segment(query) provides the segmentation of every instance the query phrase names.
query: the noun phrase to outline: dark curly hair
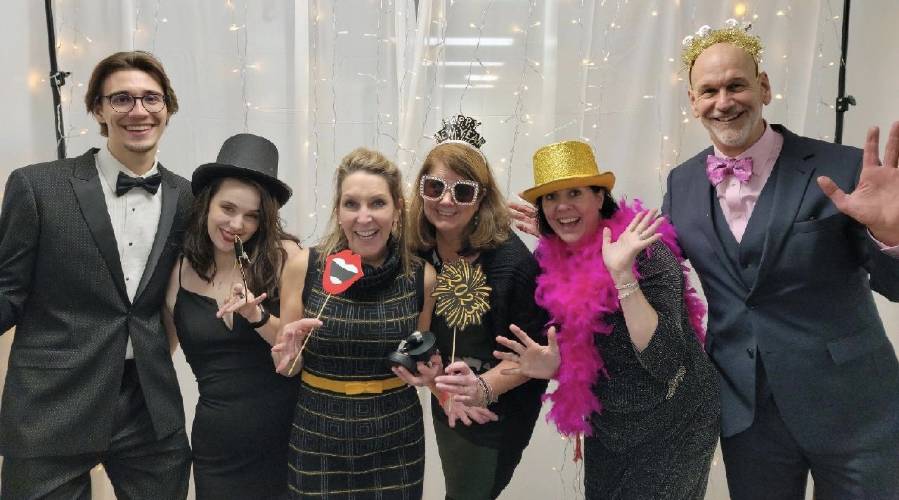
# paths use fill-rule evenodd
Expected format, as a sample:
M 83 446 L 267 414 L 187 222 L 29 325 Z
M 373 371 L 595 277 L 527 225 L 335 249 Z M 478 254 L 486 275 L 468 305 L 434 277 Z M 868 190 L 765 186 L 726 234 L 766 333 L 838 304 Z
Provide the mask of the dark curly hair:
M 248 287 L 256 296 L 266 291 L 270 300 L 277 298 L 281 271 L 288 255 L 282 246 L 282 239 L 299 243 L 298 238 L 284 231 L 279 212 L 280 205 L 272 194 L 257 182 L 243 178 L 232 178 L 238 181 L 253 186 L 260 194 L 259 228 L 250 239 L 244 242 L 246 251 L 251 263 L 247 272 Z M 220 188 L 224 180 L 232 177 L 221 177 L 214 180 L 196 196 L 190 211 L 182 250 L 183 254 L 198 275 L 207 282 L 211 282 L 217 270 L 215 265 L 213 245 L 208 233 L 207 224 L 211 201 Z

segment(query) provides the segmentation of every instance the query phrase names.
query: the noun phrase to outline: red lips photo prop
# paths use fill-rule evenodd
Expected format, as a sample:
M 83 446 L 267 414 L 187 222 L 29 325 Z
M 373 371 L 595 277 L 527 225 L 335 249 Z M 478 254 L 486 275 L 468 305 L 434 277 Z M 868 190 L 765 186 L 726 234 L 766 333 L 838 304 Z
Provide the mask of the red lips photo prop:
M 328 255 L 326 259 L 325 267 L 322 280 L 323 289 L 330 294 L 340 294 L 347 290 L 351 285 L 360 279 L 363 275 L 361 256 L 347 249 L 340 252 Z

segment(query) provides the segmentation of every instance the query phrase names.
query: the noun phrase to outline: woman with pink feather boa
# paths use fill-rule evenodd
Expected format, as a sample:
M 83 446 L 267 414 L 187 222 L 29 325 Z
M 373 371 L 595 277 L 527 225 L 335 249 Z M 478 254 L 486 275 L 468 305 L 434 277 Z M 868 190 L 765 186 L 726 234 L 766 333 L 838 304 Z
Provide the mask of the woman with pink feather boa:
M 716 373 L 703 349 L 705 309 L 689 282 L 672 226 L 654 210 L 644 211 L 639 202 L 617 204 L 610 194 L 615 178 L 611 172 L 600 173 L 589 145 L 574 140 L 544 146 L 534 154 L 535 186 L 521 195 L 534 205 L 541 239 L 536 254 L 542 272 L 537 281 L 536 301 L 551 317 L 547 346 L 540 346 L 514 325 L 510 328 L 519 341 L 501 337 L 496 340 L 512 351 L 494 353 L 498 358 L 518 364 L 508 372 L 538 378 L 557 379 L 558 389 L 545 397 L 554 403 L 548 417 L 563 434 L 577 439 L 576 457 L 580 455 L 580 436 L 584 437 L 586 499 L 704 499 L 711 461 L 718 437 L 720 409 Z

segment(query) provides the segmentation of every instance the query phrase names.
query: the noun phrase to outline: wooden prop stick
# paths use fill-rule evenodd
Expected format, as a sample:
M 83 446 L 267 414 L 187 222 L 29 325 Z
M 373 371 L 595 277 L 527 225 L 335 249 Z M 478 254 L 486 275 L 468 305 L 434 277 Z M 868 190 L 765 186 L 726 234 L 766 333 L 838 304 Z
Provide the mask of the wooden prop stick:
M 453 335 L 452 348 L 450 362 L 451 363 L 455 361 L 456 341 L 457 329 L 453 327 Z
M 311 330 L 304 340 L 296 356 L 292 362 L 288 371 L 288 373 L 292 373 L 298 361 L 301 357 L 302 353 L 313 334 L 315 330 Z M 315 319 L 320 319 L 326 305 L 332 294 L 328 294 L 325 301 L 322 306 L 318 314 Z
M 336 294 L 340 294 L 347 290 L 351 285 L 363 277 L 362 263 L 361 256 L 348 249 L 338 252 L 327 256 L 322 277 L 322 287 L 328 294 L 315 320 L 320 318 L 331 296 Z M 308 333 L 290 366 L 288 374 L 292 373 L 314 331 Z

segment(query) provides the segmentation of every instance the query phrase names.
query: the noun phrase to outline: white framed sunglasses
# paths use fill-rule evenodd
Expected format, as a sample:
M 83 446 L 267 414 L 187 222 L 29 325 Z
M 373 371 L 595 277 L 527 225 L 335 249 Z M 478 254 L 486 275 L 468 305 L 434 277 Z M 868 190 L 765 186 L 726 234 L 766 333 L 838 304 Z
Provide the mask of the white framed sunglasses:
M 422 198 L 432 201 L 439 201 L 448 188 L 454 202 L 459 205 L 471 205 L 477 202 L 480 186 L 478 182 L 470 180 L 458 180 L 450 184 L 442 178 L 430 175 L 423 175 L 420 182 L 419 191 Z

